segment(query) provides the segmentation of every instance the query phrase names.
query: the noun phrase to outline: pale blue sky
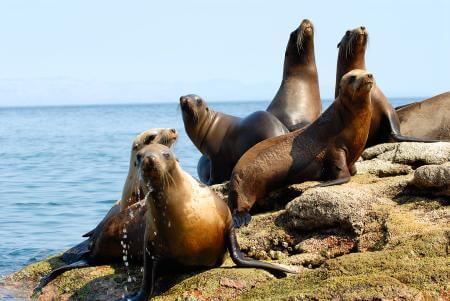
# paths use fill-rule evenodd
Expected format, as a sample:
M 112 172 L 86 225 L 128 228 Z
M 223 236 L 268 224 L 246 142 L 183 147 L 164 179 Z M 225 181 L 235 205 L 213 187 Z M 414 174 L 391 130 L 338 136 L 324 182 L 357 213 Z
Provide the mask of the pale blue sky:
M 374 74 L 379 85 L 389 97 L 429 96 L 450 90 L 450 1 L 271 1 L 228 0 L 224 1 L 149 1 L 79 0 L 75 1 L 1 0 L 0 8 L 0 106 L 105 103 L 133 103 L 167 101 L 177 101 L 181 94 L 193 93 L 200 94 L 210 101 L 235 100 L 271 100 L 280 83 L 285 46 L 290 33 L 306 17 L 315 24 L 316 61 L 318 66 L 322 98 L 331 98 L 334 93 L 335 73 L 338 42 L 347 29 L 363 25 L 369 29 L 370 39 L 367 55 L 367 67 Z

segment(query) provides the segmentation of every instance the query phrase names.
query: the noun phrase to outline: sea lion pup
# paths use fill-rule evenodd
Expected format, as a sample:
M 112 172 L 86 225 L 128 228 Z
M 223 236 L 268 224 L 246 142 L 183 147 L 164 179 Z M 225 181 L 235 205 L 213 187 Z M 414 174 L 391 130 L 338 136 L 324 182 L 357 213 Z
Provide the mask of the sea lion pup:
M 144 273 L 141 290 L 135 296 L 126 296 L 120 300 L 147 300 L 152 296 L 156 277 L 160 266 L 163 260 L 189 267 L 197 267 L 211 268 L 220 266 L 223 262 L 225 251 L 229 250 L 233 262 L 240 267 L 260 268 L 275 272 L 290 273 L 296 273 L 293 270 L 273 264 L 245 258 L 239 249 L 229 207 L 213 191 L 193 178 L 180 167 L 175 156 L 170 149 L 162 145 L 148 145 L 139 152 L 137 157 L 141 174 L 142 182 L 150 187 L 146 198 L 148 208 L 146 221 L 144 263 Z
M 271 113 L 279 119 L 290 131 L 301 128 L 317 119 L 322 110 L 319 88 L 318 74 L 315 61 L 314 46 L 314 29 L 313 25 L 309 20 L 305 19 L 301 23 L 297 29 L 291 33 L 286 49 L 283 72 L 283 78 L 279 90 L 266 110 Z
M 145 228 L 145 213 L 147 209 L 144 201 L 139 202 L 139 195 L 143 200 L 145 195 L 142 191 L 137 173 L 136 160 L 136 153 L 146 145 L 159 143 L 171 147 L 175 142 L 177 138 L 177 133 L 175 129 L 157 128 L 153 128 L 145 131 L 139 134 L 133 141 L 131 149 L 130 164 L 129 171 L 122 195 L 126 201 L 120 200 L 116 202 L 103 219 L 95 228 L 84 235 L 87 239 L 76 246 L 66 251 L 61 257 L 68 265 L 56 269 L 41 279 L 37 289 L 41 288 L 62 273 L 71 269 L 122 261 L 124 244 L 127 243 L 128 258 L 131 263 L 141 263 L 142 259 L 142 250 L 143 240 L 142 233 Z M 123 239 L 124 233 L 125 228 L 127 238 Z
M 341 79 L 339 95 L 326 111 L 315 121 L 305 128 L 277 137 L 260 142 L 245 153 L 234 168 L 230 181 L 229 196 L 229 202 L 233 208 L 234 222 L 237 227 L 250 221 L 249 211 L 257 200 L 263 197 L 270 191 L 288 184 L 299 183 L 309 180 L 318 180 L 325 181 L 318 186 L 329 186 L 348 182 L 354 173 L 354 164 L 363 151 L 368 135 L 372 110 L 370 92 L 374 82 L 373 76 L 364 70 L 352 70 Z
M 210 165 L 210 172 L 208 182 L 204 184 L 211 185 L 224 182 L 229 179 L 232 170 L 239 158 L 251 147 L 257 143 L 271 137 L 278 136 L 288 132 L 287 128 L 274 116 L 270 113 L 265 111 L 257 111 L 243 118 L 237 117 L 214 111 L 207 106 L 206 102 L 200 97 L 192 94 L 180 97 L 180 102 L 185 129 L 190 139 L 201 153 L 210 160 L 202 160 Z
M 427 139 L 450 140 L 450 92 L 446 92 L 425 100 L 407 105 L 403 106 L 396 110 L 400 121 L 400 125 L 402 134 Z
M 403 136 L 400 131 L 400 126 L 399 119 L 396 112 L 391 105 L 379 87 L 375 85 L 372 90 L 371 94 L 372 110 L 372 117 L 370 130 L 366 145 L 366 148 L 377 144 L 396 141 L 434 142 L 437 140 L 430 140 L 412 137 Z M 337 64 L 335 98 L 339 92 L 339 84 L 342 76 L 351 70 L 356 69 L 366 70 L 365 61 L 365 55 L 368 39 L 368 32 L 366 28 L 362 26 L 355 29 L 347 31 L 338 45 L 339 51 Z

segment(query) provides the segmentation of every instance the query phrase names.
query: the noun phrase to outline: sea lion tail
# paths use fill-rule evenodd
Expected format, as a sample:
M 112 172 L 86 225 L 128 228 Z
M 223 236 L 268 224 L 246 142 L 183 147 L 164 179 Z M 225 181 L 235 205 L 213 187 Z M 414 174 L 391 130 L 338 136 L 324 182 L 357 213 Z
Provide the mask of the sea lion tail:
M 39 292 L 44 287 L 51 281 L 63 273 L 70 270 L 80 268 L 87 267 L 93 265 L 86 259 L 84 259 L 73 263 L 69 265 L 65 265 L 55 269 L 45 276 L 41 278 L 38 285 L 34 288 L 34 293 Z
M 266 270 L 280 277 L 285 276 L 285 273 L 297 273 L 297 271 L 286 267 L 252 259 L 245 258 L 239 247 L 234 227 L 231 226 L 226 236 L 226 241 L 228 250 L 229 250 L 232 261 L 239 267 L 252 268 L 258 268 Z
M 91 252 L 92 239 L 88 238 L 82 242 L 66 251 L 61 255 L 61 261 L 62 259 L 65 263 L 70 264 L 77 262 L 85 258 L 85 256 Z

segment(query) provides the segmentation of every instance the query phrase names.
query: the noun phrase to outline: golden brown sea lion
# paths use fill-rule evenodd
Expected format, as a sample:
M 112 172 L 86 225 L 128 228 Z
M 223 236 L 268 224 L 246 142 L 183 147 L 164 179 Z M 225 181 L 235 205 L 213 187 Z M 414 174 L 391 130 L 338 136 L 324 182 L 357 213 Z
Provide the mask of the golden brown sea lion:
M 94 229 L 82 236 L 89 237 L 85 241 L 68 250 L 62 255 L 62 259 L 68 264 L 52 271 L 50 274 L 42 278 L 37 289 L 43 287 L 50 281 L 65 271 L 76 268 L 116 262 L 121 262 L 123 256 L 124 244 L 127 244 L 127 249 L 129 262 L 134 263 L 140 263 L 142 260 L 143 232 L 145 228 L 145 213 L 147 209 L 145 201 L 139 201 L 139 195 L 143 199 L 145 195 L 142 191 L 137 173 L 136 164 L 136 156 L 137 152 L 147 145 L 160 143 L 171 147 L 177 139 L 177 134 L 175 129 L 156 128 L 144 131 L 134 139 L 132 144 L 129 171 L 122 195 L 126 198 L 126 201 L 121 200 L 115 203 L 100 223 Z
M 224 182 L 229 179 L 232 170 L 239 158 L 251 147 L 257 143 L 271 137 L 277 136 L 289 132 L 285 126 L 274 116 L 270 113 L 265 111 L 257 111 L 243 118 L 233 116 L 214 111 L 210 109 L 204 100 L 196 95 L 188 95 L 180 97 L 180 102 L 185 129 L 190 139 L 201 153 L 210 160 L 199 160 L 210 165 L 210 171 L 209 178 L 206 184 L 210 185 Z M 199 175 L 202 182 L 206 176 Z M 198 166 L 198 170 L 204 170 L 204 168 Z
M 291 33 L 286 49 L 285 54 L 283 77 L 279 90 L 272 101 L 267 110 L 279 119 L 290 131 L 301 128 L 317 119 L 322 111 L 322 106 L 320 97 L 318 75 L 315 61 L 314 46 L 314 29 L 313 25 L 309 20 L 305 19 L 301 23 L 297 29 Z
M 371 88 L 374 84 L 373 76 L 364 70 L 352 70 L 343 77 L 340 84 L 339 95 L 327 110 L 314 122 L 305 128 L 277 137 L 260 142 L 245 153 L 234 168 L 230 181 L 229 202 L 233 208 L 235 226 L 240 226 L 249 222 L 250 217 L 248 213 L 254 204 L 272 190 L 288 184 L 299 183 L 309 180 L 315 180 L 328 181 L 320 184 L 322 186 L 341 184 L 349 181 L 354 172 L 354 164 L 363 151 L 369 132 L 372 109 L 370 95 Z
M 236 266 L 245 267 L 262 268 L 270 271 L 288 273 L 296 273 L 292 270 L 281 266 L 246 258 L 242 255 L 237 242 L 230 211 L 225 202 L 206 186 L 200 183 L 180 168 L 175 156 L 169 148 L 161 145 L 148 145 L 138 153 L 138 160 L 141 172 L 142 181 L 148 186 L 148 193 L 146 199 L 148 209 L 146 221 L 144 263 L 144 274 L 141 290 L 133 296 L 126 296 L 120 300 L 147 300 L 152 296 L 156 277 L 163 260 L 183 266 L 196 268 L 200 267 L 209 268 L 217 267 L 222 264 L 227 248 Z
M 371 94 L 372 110 L 372 116 L 370 130 L 365 148 L 378 144 L 395 141 L 435 142 L 437 140 L 430 140 L 412 137 L 403 136 L 400 131 L 400 126 L 399 119 L 396 112 L 391 105 L 379 87 L 375 85 L 372 90 Z M 366 28 L 362 26 L 355 29 L 347 31 L 338 45 L 339 51 L 337 64 L 335 97 L 338 97 L 339 85 L 342 76 L 351 70 L 356 69 L 366 70 L 365 61 L 365 55 L 368 39 L 368 32 Z

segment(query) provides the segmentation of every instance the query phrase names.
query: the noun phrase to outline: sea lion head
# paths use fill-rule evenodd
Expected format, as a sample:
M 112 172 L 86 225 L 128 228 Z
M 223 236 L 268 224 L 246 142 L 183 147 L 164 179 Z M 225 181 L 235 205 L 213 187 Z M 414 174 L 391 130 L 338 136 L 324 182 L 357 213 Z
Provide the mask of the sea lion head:
M 353 60 L 356 56 L 360 55 L 364 56 L 368 41 L 368 31 L 363 25 L 352 30 L 348 30 L 336 47 L 340 48 L 339 49 L 339 55 L 343 57 L 344 59 L 349 60 Z
M 343 76 L 340 82 L 340 88 L 339 95 L 346 99 L 353 100 L 358 99 L 360 103 L 370 102 L 370 92 L 375 83 L 373 75 L 365 70 L 354 69 Z M 357 104 L 353 101 L 351 101 L 352 106 L 353 105 Z
M 151 144 L 162 144 L 170 147 L 176 142 L 178 135 L 176 130 L 172 128 L 152 128 L 154 129 L 149 129 L 137 135 L 132 144 L 132 152 L 137 152 L 145 146 Z
M 210 109 L 207 104 L 200 96 L 192 94 L 187 95 L 180 97 L 180 105 L 181 107 L 183 120 L 186 132 L 195 145 L 200 149 L 208 131 L 211 123 L 215 116 L 215 112 Z
M 178 167 L 178 161 L 171 149 L 164 145 L 158 144 L 149 144 L 139 151 L 136 156 L 136 161 L 138 168 L 138 172 L 140 176 L 141 186 L 145 187 L 150 190 L 160 190 L 164 189 L 169 185 L 173 184 L 174 180 L 174 172 Z
M 286 49 L 285 56 L 290 59 L 297 60 L 306 59 L 309 54 L 309 50 L 313 49 L 314 27 L 311 21 L 304 19 L 298 27 L 290 34 L 290 38 Z

